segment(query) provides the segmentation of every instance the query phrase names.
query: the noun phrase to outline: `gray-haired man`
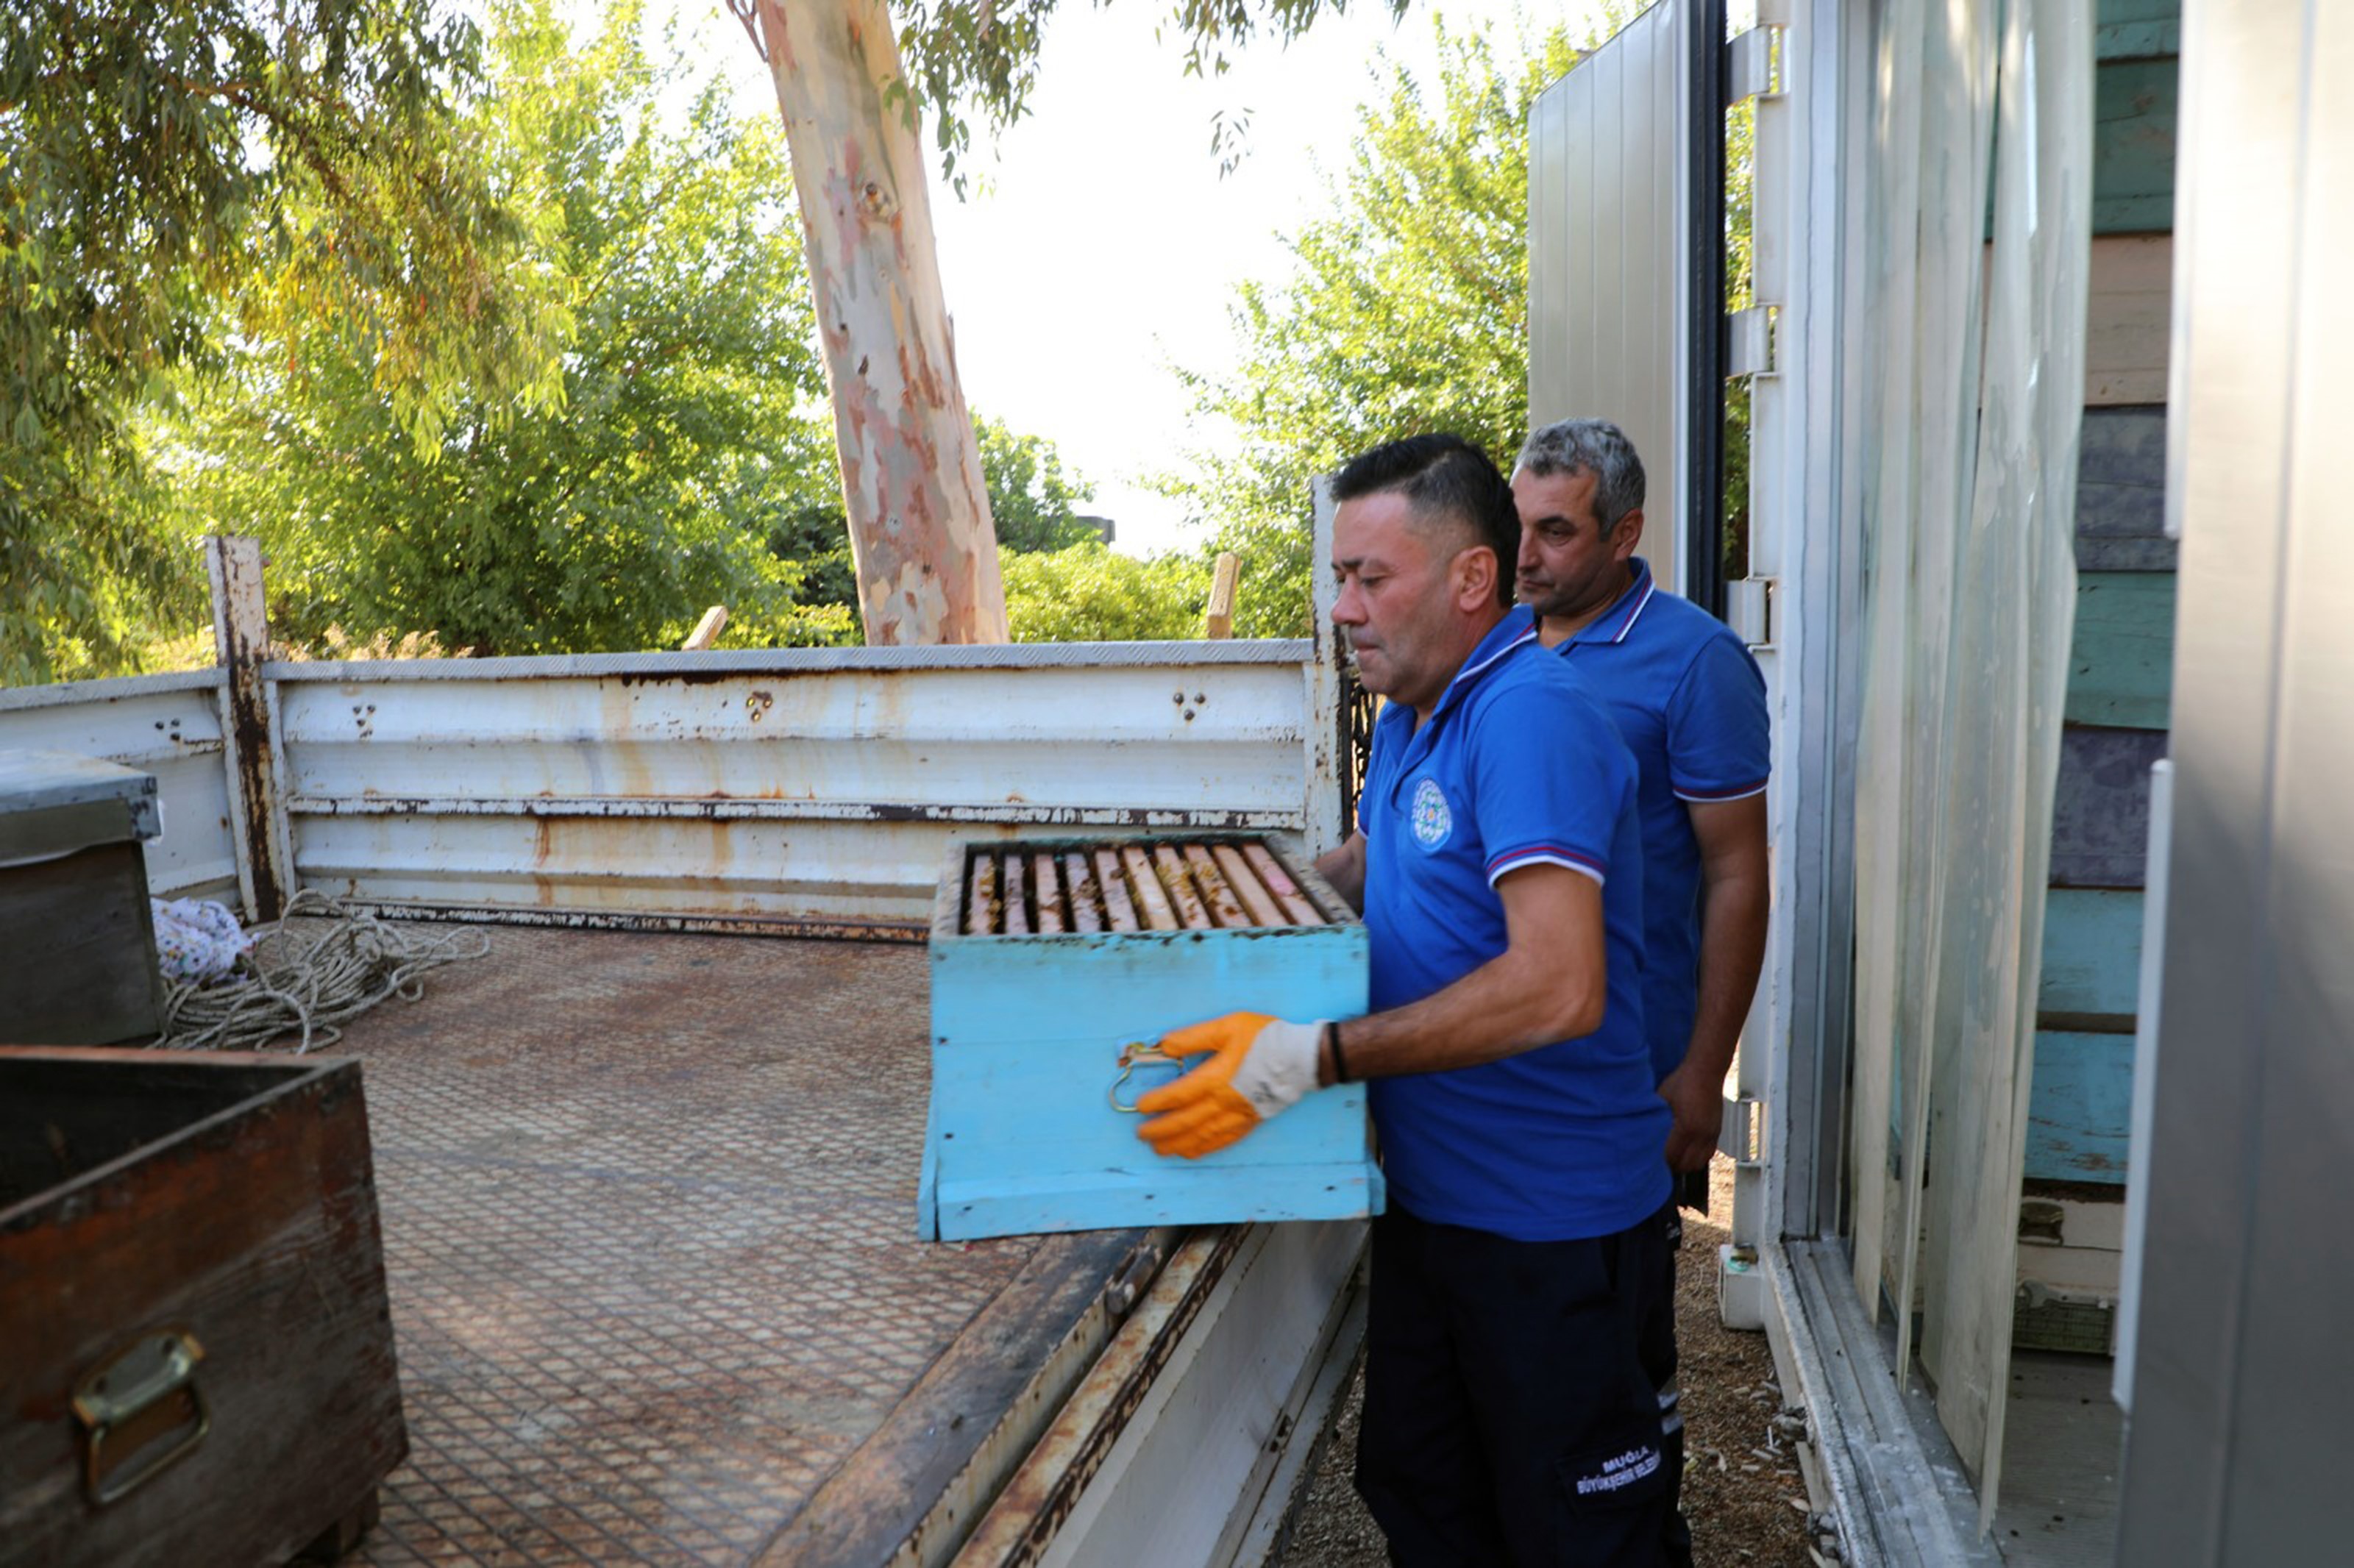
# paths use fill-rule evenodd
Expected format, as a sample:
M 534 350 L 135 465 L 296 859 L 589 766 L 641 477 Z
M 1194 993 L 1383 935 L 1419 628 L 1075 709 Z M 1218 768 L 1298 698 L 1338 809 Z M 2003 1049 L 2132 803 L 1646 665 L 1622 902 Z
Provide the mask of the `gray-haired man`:
M 1721 1128 L 1722 1089 L 1757 980 L 1767 927 L 1767 720 L 1763 677 L 1739 638 L 1707 611 L 1656 586 L 1647 563 L 1634 553 L 1642 532 L 1645 478 L 1640 459 L 1619 428 L 1602 419 L 1569 419 L 1539 429 L 1523 446 L 1511 483 L 1523 528 L 1515 583 L 1520 599 L 1537 614 L 1541 641 L 1563 656 L 1613 719 L 1638 764 L 1637 808 L 1645 855 L 1645 1026 L 1659 1092 L 1675 1118 L 1664 1155 L 1678 1173 L 1703 1173 Z M 1672 1316 L 1657 1326 L 1652 1351 L 1668 1436 L 1680 1451 L 1681 1421 L 1675 1408 Z M 1705 1207 L 1705 1175 L 1699 1175 L 1699 1203 Z

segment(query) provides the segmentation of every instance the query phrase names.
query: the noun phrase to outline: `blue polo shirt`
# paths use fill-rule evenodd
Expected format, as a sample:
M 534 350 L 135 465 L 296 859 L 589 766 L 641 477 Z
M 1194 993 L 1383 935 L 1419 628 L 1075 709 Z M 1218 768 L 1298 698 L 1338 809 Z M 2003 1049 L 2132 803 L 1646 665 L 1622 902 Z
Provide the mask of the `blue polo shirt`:
M 1644 867 L 1645 971 L 1643 1004 L 1654 1074 L 1661 1081 L 1683 1061 L 1697 1012 L 1701 863 L 1688 803 L 1736 800 L 1765 790 L 1770 768 L 1765 681 L 1753 657 L 1732 629 L 1689 600 L 1658 588 L 1646 561 L 1635 557 L 1633 582 L 1607 610 L 1555 648 L 1616 723 L 1636 762 Z
M 1544 655 L 1527 609 L 1515 609 L 1480 642 L 1420 727 L 1411 706 L 1389 704 L 1377 722 L 1358 817 L 1366 839 L 1365 903 L 1373 1009 L 1394 1009 L 1437 992 L 1503 952 L 1508 939 L 1497 879 L 1532 863 L 1564 865 L 1603 885 L 1607 976 L 1606 1016 L 1596 1032 L 1476 1067 L 1373 1080 L 1369 1086 L 1391 1199 L 1419 1218 L 1536 1242 L 1609 1234 L 1638 1223 L 1666 1202 L 1670 1181 L 1661 1155 L 1671 1118 L 1656 1092 L 1641 1022 L 1641 870 L 1634 763 L 1608 718 L 1561 662 Z

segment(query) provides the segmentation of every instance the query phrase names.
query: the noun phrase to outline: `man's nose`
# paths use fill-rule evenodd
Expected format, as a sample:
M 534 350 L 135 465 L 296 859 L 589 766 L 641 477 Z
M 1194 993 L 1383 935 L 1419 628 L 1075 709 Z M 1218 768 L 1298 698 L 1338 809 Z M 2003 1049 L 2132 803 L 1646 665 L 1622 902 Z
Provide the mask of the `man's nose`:
M 1365 620 L 1362 598 L 1353 580 L 1342 582 L 1332 609 L 1332 619 L 1335 625 L 1351 626 L 1364 623 Z
M 1517 558 L 1517 571 L 1525 572 L 1532 570 L 1539 563 L 1539 556 L 1537 548 L 1537 537 L 1533 530 L 1524 528 L 1522 534 Z

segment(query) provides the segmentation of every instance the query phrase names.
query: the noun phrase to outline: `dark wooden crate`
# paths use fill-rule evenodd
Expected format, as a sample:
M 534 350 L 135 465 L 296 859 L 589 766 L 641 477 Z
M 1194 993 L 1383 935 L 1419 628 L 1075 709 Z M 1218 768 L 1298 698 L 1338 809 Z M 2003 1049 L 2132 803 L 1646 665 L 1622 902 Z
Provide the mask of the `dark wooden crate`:
M 281 1563 L 316 1543 L 341 1549 L 373 1507 L 376 1486 L 406 1455 L 360 1066 L 345 1060 L 0 1046 L 0 1564 Z M 90 1421 L 76 1406 L 95 1374 L 129 1346 L 165 1342 L 199 1347 L 192 1380 L 136 1415 L 121 1413 L 100 1446 L 100 1476 L 90 1475 Z M 178 1458 L 149 1467 L 196 1431 L 197 1399 L 208 1425 Z M 124 1491 L 101 1504 L 93 1490 Z
M 149 1043 L 161 1032 L 164 1007 L 142 841 L 159 836 L 161 826 L 154 777 L 93 758 L 50 752 L 0 750 L 0 1041 L 65 1045 Z

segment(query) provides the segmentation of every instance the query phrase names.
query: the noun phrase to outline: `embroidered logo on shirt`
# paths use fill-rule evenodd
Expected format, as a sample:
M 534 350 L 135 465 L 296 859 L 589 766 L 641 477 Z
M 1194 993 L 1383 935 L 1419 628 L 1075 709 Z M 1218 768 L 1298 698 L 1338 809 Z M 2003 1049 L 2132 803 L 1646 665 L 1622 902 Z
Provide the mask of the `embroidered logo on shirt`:
M 1633 1484 L 1659 1470 L 1662 1457 L 1657 1448 L 1645 1444 L 1606 1460 L 1592 1473 L 1576 1477 L 1575 1490 L 1579 1495 L 1613 1492 Z
M 1416 841 L 1425 851 L 1435 851 L 1444 844 L 1451 832 L 1451 812 L 1443 793 L 1434 780 L 1426 778 L 1418 782 L 1414 797 L 1410 825 Z

